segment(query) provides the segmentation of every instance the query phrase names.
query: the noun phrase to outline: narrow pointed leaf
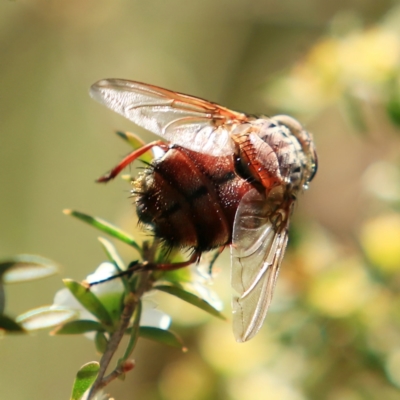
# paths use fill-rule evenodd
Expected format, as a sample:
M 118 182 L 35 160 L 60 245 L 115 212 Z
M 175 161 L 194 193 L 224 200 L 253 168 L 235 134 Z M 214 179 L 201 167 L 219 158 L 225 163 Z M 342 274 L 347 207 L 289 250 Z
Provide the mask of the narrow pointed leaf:
M 94 293 L 90 291 L 88 287 L 84 285 L 79 282 L 69 279 L 62 280 L 65 285 L 79 302 L 83 305 L 82 306 L 96 317 L 103 323 L 108 326 L 112 326 L 112 319 L 105 307 L 103 305 Z
M 85 392 L 92 386 L 98 375 L 99 370 L 100 366 L 98 362 L 89 362 L 81 367 L 76 376 L 73 387 L 72 391 L 71 400 L 80 400 Z
M 100 242 L 109 260 L 110 261 L 114 263 L 119 271 L 123 271 L 127 269 L 124 263 L 118 253 L 114 245 L 108 240 L 104 238 L 100 237 L 98 239 Z
M 98 239 L 100 242 L 109 260 L 115 265 L 119 272 L 125 271 L 127 268 L 126 266 L 119 255 L 115 247 L 111 242 L 104 238 L 100 237 Z M 127 292 L 129 289 L 129 284 L 126 277 L 121 275 L 121 279 L 124 286 Z
M 95 345 L 98 352 L 102 354 L 106 351 L 108 343 L 108 341 L 104 333 L 102 332 L 97 332 L 95 338 Z
M 117 131 L 117 135 L 119 136 L 130 144 L 134 150 L 138 149 L 142 147 L 146 144 L 140 137 L 133 133 L 129 132 L 125 132 Z M 141 160 L 147 163 L 151 163 L 153 159 L 153 157 L 151 151 L 148 151 L 138 158 Z
M 22 326 L 15 321 L 11 318 L 3 314 L 0 314 L 0 330 L 3 330 L 10 333 L 24 333 L 25 331 Z
M 20 315 L 15 320 L 25 329 L 29 331 L 50 328 L 64 323 L 74 318 L 78 315 L 76 311 L 63 307 L 46 306 L 31 310 Z
M 58 271 L 58 266 L 52 261 L 46 258 L 38 256 L 22 254 L 0 261 L 0 276 L 2 277 L 2 281 L 6 283 L 15 283 L 48 277 L 57 273 Z
M 63 210 L 64 214 L 73 216 L 87 223 L 97 229 L 103 232 L 108 234 L 113 237 L 133 247 L 141 254 L 141 248 L 136 242 L 133 237 L 119 228 L 104 220 L 99 218 L 90 216 L 86 214 L 77 211 L 69 210 Z
M 226 319 L 221 313 L 207 302 L 199 297 L 193 294 L 175 286 L 160 285 L 158 286 L 154 286 L 154 290 L 155 289 L 168 293 L 181 299 L 207 312 L 212 315 L 224 320 Z
M 120 176 L 122 180 L 127 181 L 125 182 L 131 183 L 133 180 L 134 179 L 131 175 L 127 174 L 121 174 Z
M 142 326 L 139 330 L 139 337 L 155 341 L 159 343 L 171 346 L 180 348 L 184 351 L 186 350 L 181 339 L 174 333 L 170 331 L 161 329 L 159 328 Z
M 99 331 L 104 331 L 104 328 L 99 322 L 91 320 L 76 320 L 65 323 L 51 332 L 52 335 L 75 334 L 83 334 L 88 332 Z
M 126 361 L 128 360 L 134 349 L 136 345 L 139 335 L 139 325 L 141 316 L 142 308 L 141 302 L 137 303 L 137 304 L 133 314 L 133 324 L 132 324 L 130 336 L 129 341 L 124 354 L 123 357 L 119 360 L 118 364 L 120 365 Z M 127 296 L 132 296 L 128 301 L 134 301 L 133 297 L 132 293 Z

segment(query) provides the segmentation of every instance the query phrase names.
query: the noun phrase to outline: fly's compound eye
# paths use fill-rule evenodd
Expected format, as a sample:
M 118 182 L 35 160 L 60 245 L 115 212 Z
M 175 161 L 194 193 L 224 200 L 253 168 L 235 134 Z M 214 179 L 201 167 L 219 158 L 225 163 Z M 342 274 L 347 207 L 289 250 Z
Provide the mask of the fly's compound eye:
M 303 130 L 302 126 L 297 120 L 292 117 L 285 115 L 278 115 L 271 118 L 274 121 L 282 125 L 286 126 L 289 130 L 294 136 L 298 137 Z
M 312 156 L 311 173 L 308 182 L 312 181 L 316 174 L 318 169 L 318 159 L 317 154 L 314 147 L 313 146 L 311 150 Z

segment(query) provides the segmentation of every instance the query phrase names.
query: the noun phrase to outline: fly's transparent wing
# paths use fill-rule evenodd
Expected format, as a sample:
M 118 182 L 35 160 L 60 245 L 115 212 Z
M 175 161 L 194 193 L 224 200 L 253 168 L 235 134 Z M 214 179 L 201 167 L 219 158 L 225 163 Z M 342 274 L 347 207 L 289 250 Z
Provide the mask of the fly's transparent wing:
M 93 98 L 115 111 L 121 114 L 138 125 L 174 143 L 195 151 L 209 154 L 215 156 L 221 156 L 231 154 L 233 150 L 230 137 L 230 131 L 233 125 L 247 121 L 247 116 L 230 110 L 218 105 L 199 98 L 189 96 L 150 85 L 132 81 L 117 79 L 98 80 L 91 88 L 90 93 Z
M 235 337 L 238 342 L 243 342 L 252 338 L 262 326 L 271 301 L 280 266 L 288 240 L 288 220 L 284 221 L 277 232 L 270 219 L 270 215 L 265 197 L 253 189 L 244 196 L 238 208 L 235 218 L 231 251 L 231 258 L 232 264 L 231 279 L 232 287 L 239 295 L 233 297 L 233 329 Z

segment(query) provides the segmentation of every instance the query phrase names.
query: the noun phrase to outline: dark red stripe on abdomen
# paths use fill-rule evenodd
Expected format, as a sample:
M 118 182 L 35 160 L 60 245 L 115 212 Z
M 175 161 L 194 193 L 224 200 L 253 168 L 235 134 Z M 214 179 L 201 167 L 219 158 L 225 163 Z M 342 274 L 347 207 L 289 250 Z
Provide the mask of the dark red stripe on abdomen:
M 230 243 L 234 218 L 239 201 L 243 195 L 252 186 L 234 173 L 232 157 L 212 157 L 175 146 L 141 175 L 136 182 L 138 214 L 141 221 L 152 226 L 156 236 L 164 240 L 170 247 L 191 247 L 201 252 Z

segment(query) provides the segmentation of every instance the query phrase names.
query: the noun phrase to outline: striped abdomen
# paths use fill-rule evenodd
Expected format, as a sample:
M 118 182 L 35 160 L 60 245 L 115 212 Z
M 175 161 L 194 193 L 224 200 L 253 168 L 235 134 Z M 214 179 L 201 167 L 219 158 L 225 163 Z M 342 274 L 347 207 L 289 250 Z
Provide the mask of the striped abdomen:
M 178 146 L 171 146 L 163 157 L 154 161 L 152 165 L 143 172 L 134 183 L 137 207 L 137 211 L 140 221 L 151 226 L 156 237 L 163 239 L 169 247 L 189 247 L 201 252 L 231 243 L 234 218 L 239 203 L 244 194 L 253 187 L 235 173 L 232 157 L 214 157 L 194 152 Z

